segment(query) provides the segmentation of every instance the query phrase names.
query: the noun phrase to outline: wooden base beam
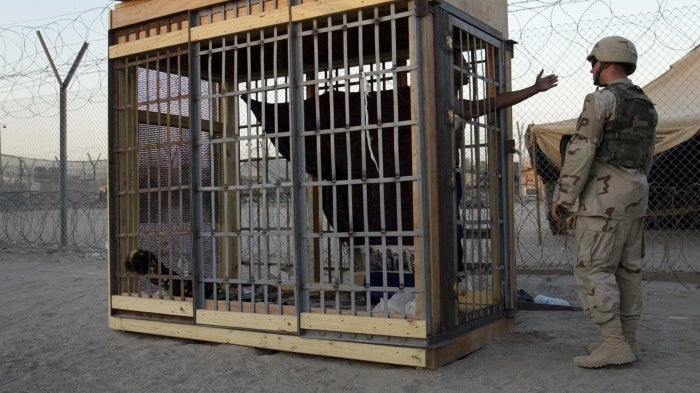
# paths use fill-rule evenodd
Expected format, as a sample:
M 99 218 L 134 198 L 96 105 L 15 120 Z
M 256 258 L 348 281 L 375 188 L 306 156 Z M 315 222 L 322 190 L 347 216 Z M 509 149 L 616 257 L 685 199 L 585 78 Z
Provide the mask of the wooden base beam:
M 428 358 L 426 360 L 428 368 L 435 369 L 461 358 L 483 347 L 496 338 L 502 335 L 514 332 L 515 321 L 513 317 L 508 317 L 474 330 L 460 336 L 454 338 L 452 343 L 430 351 Z
M 391 364 L 419 367 L 426 367 L 426 349 L 416 348 L 317 339 L 274 333 L 237 330 L 224 328 L 133 319 L 109 316 L 109 325 L 111 329 L 195 340 L 248 346 L 272 350 L 309 354 Z
M 180 301 L 130 296 L 115 295 L 111 297 L 111 309 L 117 309 L 131 311 L 187 317 L 194 317 L 194 307 L 191 301 Z
M 514 318 L 506 318 L 455 338 L 450 344 L 437 348 L 422 348 L 308 338 L 274 332 L 267 332 L 233 329 L 229 328 L 136 319 L 122 317 L 110 316 L 108 320 L 110 329 L 179 338 L 238 345 L 281 351 L 399 365 L 426 368 L 437 368 L 460 358 L 484 346 L 497 337 L 514 331 Z

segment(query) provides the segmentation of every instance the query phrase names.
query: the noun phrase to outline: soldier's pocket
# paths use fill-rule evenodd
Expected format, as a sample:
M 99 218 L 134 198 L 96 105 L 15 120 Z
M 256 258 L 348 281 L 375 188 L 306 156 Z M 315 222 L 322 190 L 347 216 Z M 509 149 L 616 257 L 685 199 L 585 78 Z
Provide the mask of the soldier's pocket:
M 577 223 L 576 235 L 577 239 L 577 267 L 591 268 L 613 266 L 617 264 L 612 256 L 615 252 L 614 247 L 617 228 L 617 223 L 602 219 L 586 217 L 584 220 L 578 219 Z

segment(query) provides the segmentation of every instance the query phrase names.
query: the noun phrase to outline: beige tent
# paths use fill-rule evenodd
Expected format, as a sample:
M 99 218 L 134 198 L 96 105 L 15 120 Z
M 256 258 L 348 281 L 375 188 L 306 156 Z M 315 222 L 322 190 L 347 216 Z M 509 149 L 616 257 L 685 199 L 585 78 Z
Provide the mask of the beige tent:
M 700 45 L 675 63 L 664 73 L 644 87 L 644 91 L 654 103 L 659 117 L 655 154 L 657 155 L 692 138 L 700 129 Z M 562 136 L 573 133 L 575 129 L 577 118 L 557 122 L 542 124 L 534 124 L 527 127 L 530 134 L 536 138 L 538 146 L 555 166 L 560 167 L 560 158 L 559 147 Z

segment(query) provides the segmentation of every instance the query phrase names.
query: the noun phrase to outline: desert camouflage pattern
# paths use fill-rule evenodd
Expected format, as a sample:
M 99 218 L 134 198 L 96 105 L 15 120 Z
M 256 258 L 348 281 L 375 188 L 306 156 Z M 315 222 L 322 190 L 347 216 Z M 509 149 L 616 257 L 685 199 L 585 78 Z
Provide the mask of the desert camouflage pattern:
M 584 312 L 595 324 L 603 324 L 618 316 L 622 321 L 639 319 L 642 309 L 642 272 L 641 268 L 644 246 L 644 218 L 612 220 L 601 217 L 584 217 L 578 217 L 576 228 L 576 237 L 578 248 L 574 270 L 574 274 L 577 284 L 577 291 Z
M 658 117 L 653 105 L 649 99 L 638 86 L 627 84 L 610 84 L 605 88 L 615 94 L 617 104 L 615 117 L 606 123 L 602 142 L 597 151 L 596 159 L 615 165 L 631 168 L 639 168 L 644 166 L 648 161 L 653 150 L 652 146 L 655 142 L 655 134 Z
M 627 219 L 645 217 L 648 201 L 648 188 L 647 175 L 651 167 L 653 154 L 653 143 L 646 161 L 640 168 L 629 168 L 608 164 L 601 160 L 596 160 L 596 154 L 602 139 L 605 125 L 616 114 L 616 95 L 604 88 L 586 96 L 583 109 L 578 120 L 576 131 L 566 148 L 564 163 L 554 195 L 553 202 L 571 210 L 578 199 L 577 216 L 603 217 L 609 219 Z M 613 83 L 632 84 L 628 77 L 611 82 Z

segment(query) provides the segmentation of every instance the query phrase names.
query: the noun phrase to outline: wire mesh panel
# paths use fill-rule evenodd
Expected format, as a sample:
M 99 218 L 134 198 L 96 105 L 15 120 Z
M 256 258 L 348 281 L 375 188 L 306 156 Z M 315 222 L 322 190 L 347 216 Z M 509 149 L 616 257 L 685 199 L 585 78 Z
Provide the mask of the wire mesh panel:
M 148 297 L 181 299 L 192 296 L 192 268 L 190 178 L 191 165 L 189 111 L 189 78 L 187 74 L 187 54 L 185 50 L 173 49 L 142 56 L 123 59 L 115 63 L 116 121 L 119 132 L 110 142 L 112 158 L 117 166 L 111 176 L 112 192 L 116 199 L 114 218 L 111 225 L 121 261 L 117 269 L 119 280 L 118 293 Z

